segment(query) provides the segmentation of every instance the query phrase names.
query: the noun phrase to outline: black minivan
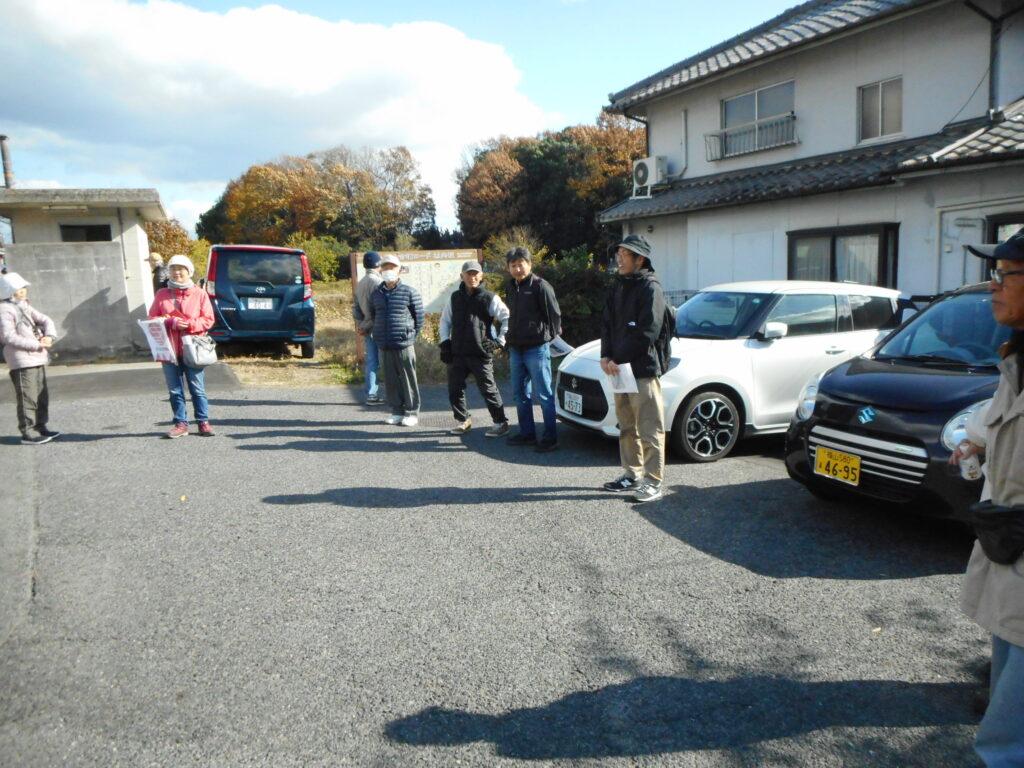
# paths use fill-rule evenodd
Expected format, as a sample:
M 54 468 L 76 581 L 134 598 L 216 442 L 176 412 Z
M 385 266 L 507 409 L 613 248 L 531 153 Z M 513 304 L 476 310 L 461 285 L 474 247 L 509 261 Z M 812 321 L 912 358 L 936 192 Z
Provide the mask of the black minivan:
M 251 245 L 213 245 L 210 250 L 205 287 L 214 307 L 215 323 L 209 334 L 220 341 L 255 341 L 278 340 L 299 345 L 303 358 L 313 358 L 315 350 L 315 321 L 310 269 L 305 253 L 300 250 L 280 247 Z
M 1010 329 L 995 322 L 991 310 L 991 296 L 985 283 L 964 287 L 939 298 L 904 323 L 869 352 L 837 366 L 810 381 L 802 393 L 786 437 L 785 461 L 789 475 L 820 497 L 837 500 L 859 498 L 901 503 L 927 515 L 966 519 L 969 505 L 978 499 L 982 481 L 968 482 L 947 462 L 953 450 L 966 436 L 964 427 L 971 414 L 992 399 L 998 382 L 999 346 L 1009 338 Z

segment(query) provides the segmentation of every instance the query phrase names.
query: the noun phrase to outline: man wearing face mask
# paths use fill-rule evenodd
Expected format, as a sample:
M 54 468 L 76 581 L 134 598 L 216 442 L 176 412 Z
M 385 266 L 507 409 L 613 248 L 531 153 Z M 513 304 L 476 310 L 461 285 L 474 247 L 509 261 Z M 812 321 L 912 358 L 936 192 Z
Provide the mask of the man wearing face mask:
M 441 359 L 447 365 L 449 398 L 457 424 L 449 433 L 459 435 L 465 434 L 472 426 L 465 398 L 467 376 L 472 374 L 486 403 L 494 425 L 485 432 L 485 436 L 495 438 L 507 434 L 509 428 L 502 401 L 493 373 L 493 353 L 503 347 L 508 324 L 509 310 L 499 296 L 481 286 L 483 275 L 480 263 L 474 260 L 463 263 L 461 274 L 462 283 L 445 304 L 440 321 Z M 495 322 L 500 325 L 496 339 L 493 333 Z
M 396 255 L 386 254 L 381 257 L 381 277 L 383 282 L 373 291 L 369 317 L 372 321 L 373 337 L 380 350 L 387 400 L 392 413 L 384 422 L 392 425 L 417 426 L 420 404 L 414 344 L 423 326 L 424 314 L 422 300 L 418 291 L 400 280 L 401 263 Z

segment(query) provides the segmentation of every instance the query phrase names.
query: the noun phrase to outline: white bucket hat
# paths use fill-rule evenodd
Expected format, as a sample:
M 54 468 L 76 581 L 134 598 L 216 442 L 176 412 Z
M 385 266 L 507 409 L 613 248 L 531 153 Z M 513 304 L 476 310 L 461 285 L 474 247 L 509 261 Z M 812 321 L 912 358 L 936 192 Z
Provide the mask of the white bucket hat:
M 31 284 L 17 273 L 9 272 L 0 278 L 0 300 L 6 300 L 11 299 L 18 290 Z
M 179 254 L 171 257 L 166 266 L 169 270 L 170 267 L 179 265 L 187 268 L 190 277 L 194 276 L 195 268 L 189 257 Z

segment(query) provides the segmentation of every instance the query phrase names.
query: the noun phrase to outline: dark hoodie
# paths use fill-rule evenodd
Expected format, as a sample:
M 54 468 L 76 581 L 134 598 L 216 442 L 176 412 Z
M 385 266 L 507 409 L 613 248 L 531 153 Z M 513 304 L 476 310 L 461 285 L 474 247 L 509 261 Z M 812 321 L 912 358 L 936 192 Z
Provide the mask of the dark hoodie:
M 645 267 L 628 275 L 618 276 L 606 300 L 602 320 L 601 345 L 601 357 L 610 359 L 618 365 L 630 363 L 635 378 L 650 378 L 659 376 L 659 364 L 655 346 L 662 324 L 665 308 L 664 294 L 659 280 L 652 267 Z

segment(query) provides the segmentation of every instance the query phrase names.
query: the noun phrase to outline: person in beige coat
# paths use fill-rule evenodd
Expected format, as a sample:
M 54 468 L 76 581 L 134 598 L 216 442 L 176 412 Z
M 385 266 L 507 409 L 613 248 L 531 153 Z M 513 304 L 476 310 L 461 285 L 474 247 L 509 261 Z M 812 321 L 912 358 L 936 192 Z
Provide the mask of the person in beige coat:
M 1000 380 L 991 404 L 977 413 L 967 427 L 968 443 L 953 455 L 952 464 L 974 454 L 985 454 L 983 498 L 1001 505 L 1019 508 L 1024 516 L 1024 355 L 1024 229 L 1002 243 L 994 246 L 974 246 L 969 249 L 978 256 L 991 260 L 992 311 L 997 322 L 1015 329 L 1009 341 L 1001 348 Z M 961 605 L 966 614 L 992 634 L 992 667 L 989 705 L 976 734 L 974 748 L 988 768 L 1024 768 L 1024 554 L 1007 566 L 990 561 L 976 541 L 962 586 Z

